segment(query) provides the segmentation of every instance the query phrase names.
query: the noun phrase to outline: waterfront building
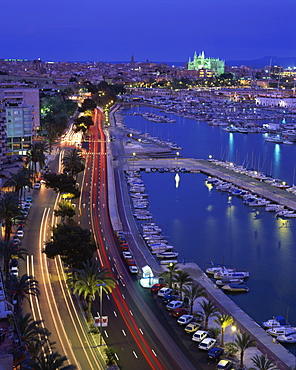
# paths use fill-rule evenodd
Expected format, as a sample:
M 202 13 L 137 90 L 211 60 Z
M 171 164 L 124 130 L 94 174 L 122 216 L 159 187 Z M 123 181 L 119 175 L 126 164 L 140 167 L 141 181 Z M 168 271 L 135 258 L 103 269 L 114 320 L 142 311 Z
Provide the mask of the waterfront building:
M 0 99 L 2 102 L 2 107 L 6 125 L 5 129 L 7 145 L 7 150 L 6 154 L 9 155 L 19 154 L 24 155 L 29 148 L 40 126 L 40 118 L 39 89 L 30 89 L 17 88 L 13 89 L 0 89 Z
M 213 74 L 217 76 L 218 76 L 224 73 L 225 63 L 224 61 L 218 59 L 212 58 L 206 58 L 205 55 L 204 50 L 201 54 L 197 55 L 196 51 L 194 54 L 193 61 L 189 57 L 188 66 L 188 70 L 200 70 L 209 71 L 208 74 Z M 202 74 L 205 75 L 205 72 Z
M 296 108 L 296 98 L 294 97 L 285 97 L 281 95 L 267 95 L 265 96 L 257 96 L 255 100 L 257 105 L 274 107 L 289 108 Z

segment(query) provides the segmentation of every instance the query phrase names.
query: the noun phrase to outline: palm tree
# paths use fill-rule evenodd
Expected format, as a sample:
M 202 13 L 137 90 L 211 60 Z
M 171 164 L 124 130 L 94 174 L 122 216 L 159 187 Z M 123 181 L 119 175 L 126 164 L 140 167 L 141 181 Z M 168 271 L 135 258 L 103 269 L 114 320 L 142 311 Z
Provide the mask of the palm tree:
M 193 280 L 190 276 L 188 272 L 182 270 L 178 270 L 174 276 L 173 277 L 173 282 L 175 282 L 177 284 L 180 297 L 181 301 L 182 299 L 183 288 L 185 285 L 192 284 Z
M 223 314 L 219 316 L 218 319 L 217 319 L 213 321 L 221 326 L 221 346 L 224 347 L 224 337 L 226 328 L 234 322 L 234 321 L 233 317 L 226 314 Z
M 42 347 L 45 347 L 49 342 L 49 336 L 52 334 L 42 325 L 43 321 L 41 320 L 34 321 L 30 313 L 28 313 L 24 316 L 20 315 L 17 320 L 18 325 L 21 337 L 21 341 L 25 343 L 28 348 L 29 353 L 31 358 L 34 359 L 41 353 Z
M 41 353 L 35 361 L 30 360 L 29 359 L 25 365 L 25 369 L 42 370 L 74 370 L 78 368 L 74 365 L 65 365 L 63 364 L 67 361 L 67 357 L 61 355 L 57 352 L 53 352 L 49 353 Z
M 167 282 L 169 286 L 169 288 L 172 288 L 174 276 L 178 273 L 176 272 L 180 271 L 177 267 L 177 263 L 171 263 L 167 266 L 167 270 L 160 274 L 159 276 L 164 278 Z
M 3 183 L 3 188 L 13 187 L 15 193 L 19 198 L 19 200 L 21 200 L 23 192 L 24 187 L 26 186 L 31 187 L 32 183 L 32 171 L 25 167 L 22 167 L 18 172 L 14 173 L 10 173 L 10 178 L 6 180 L 4 184 Z
M 41 168 L 45 165 L 45 161 L 46 157 L 45 154 L 49 152 L 48 143 L 44 141 L 36 141 L 38 142 L 33 142 L 31 145 L 30 150 L 27 151 L 27 154 L 26 163 L 32 165 L 32 167 L 34 175 L 36 175 L 37 171 L 37 164 L 38 162 L 40 168 Z
M 87 321 L 90 322 L 91 320 L 91 308 L 92 302 L 95 297 L 96 293 L 100 292 L 101 286 L 105 293 L 113 292 L 111 291 L 116 285 L 115 279 L 110 276 L 110 272 L 107 268 L 99 272 L 99 266 L 98 262 L 94 260 L 89 262 L 89 260 L 85 263 L 83 263 L 83 270 L 74 270 L 77 274 L 77 278 L 73 276 L 68 279 L 68 281 L 70 288 L 73 288 L 73 292 L 83 296 L 87 303 Z M 104 284 L 104 286 L 101 285 Z
M 200 304 L 202 310 L 201 314 L 202 313 L 204 320 L 204 324 L 205 330 L 208 330 L 208 322 L 210 317 L 217 317 L 219 314 L 219 310 L 211 300 L 203 300 Z
M 277 370 L 278 368 L 274 362 L 273 360 L 269 360 L 265 355 L 257 355 L 251 358 L 251 359 L 253 363 L 256 367 L 256 369 L 261 370 Z M 251 368 L 252 370 L 255 368 Z
M 247 349 L 252 347 L 256 347 L 256 341 L 250 338 L 250 335 L 245 333 L 239 334 L 241 333 L 236 333 L 235 332 L 236 338 L 234 342 L 235 346 L 237 347 L 240 352 L 240 368 L 243 368 L 244 364 L 243 365 L 244 354 Z
M 1 240 L 0 243 L 0 255 L 3 259 L 4 264 L 4 269 L 6 273 L 6 277 L 8 280 L 9 274 L 9 263 L 12 258 L 12 256 L 16 256 L 14 257 L 17 258 L 24 260 L 24 255 L 28 254 L 26 249 L 25 248 L 21 248 L 15 245 L 14 246 L 12 241 L 5 242 L 7 241 Z
M 195 300 L 201 297 L 207 297 L 207 295 L 205 289 L 198 284 L 193 284 L 186 287 L 184 287 L 183 290 L 185 297 L 187 297 L 189 299 L 190 303 L 190 313 L 191 315 L 193 311 L 193 307 Z
M 40 294 L 38 286 L 38 281 L 34 279 L 34 277 L 30 275 L 25 274 L 24 273 L 19 280 L 15 277 L 11 275 L 12 282 L 13 296 L 17 301 L 17 307 L 16 312 L 17 314 L 21 311 L 23 298 L 24 299 L 25 298 L 29 300 L 28 295 L 37 296 Z
M 64 172 L 70 172 L 72 176 L 84 170 L 85 166 L 85 158 L 83 158 L 81 149 L 76 148 L 74 148 L 66 151 L 62 160 L 62 161 L 64 169 Z
M 62 222 L 64 221 L 66 217 L 70 218 L 74 216 L 76 212 L 75 211 L 75 205 L 71 204 L 71 202 L 64 200 L 58 203 L 58 205 L 59 208 L 55 210 L 54 211 L 54 215 L 57 217 L 61 217 Z
M 13 219 L 14 219 L 19 215 L 20 211 L 18 205 L 18 199 L 14 193 L 12 192 L 5 192 L 0 199 L 0 219 L 4 220 L 5 226 L 4 239 L 7 244 L 9 242 L 12 227 Z

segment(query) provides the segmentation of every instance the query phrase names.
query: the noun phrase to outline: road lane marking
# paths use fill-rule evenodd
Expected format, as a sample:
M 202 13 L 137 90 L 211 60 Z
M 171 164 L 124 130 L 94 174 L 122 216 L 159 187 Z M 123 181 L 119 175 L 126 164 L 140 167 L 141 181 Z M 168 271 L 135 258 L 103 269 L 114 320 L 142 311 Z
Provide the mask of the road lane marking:
M 124 330 L 122 328 L 122 332 L 125 337 L 126 335 L 126 334 Z
M 133 353 L 135 357 L 135 358 L 139 358 L 138 357 L 135 351 L 133 351 Z

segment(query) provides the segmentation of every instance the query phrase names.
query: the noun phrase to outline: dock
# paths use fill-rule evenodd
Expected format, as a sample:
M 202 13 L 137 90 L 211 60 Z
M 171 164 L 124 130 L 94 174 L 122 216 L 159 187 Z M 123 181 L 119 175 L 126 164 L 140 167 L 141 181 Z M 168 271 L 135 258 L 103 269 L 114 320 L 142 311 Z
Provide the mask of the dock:
M 285 206 L 291 210 L 296 211 L 296 196 L 292 193 L 288 192 L 284 189 L 277 188 L 264 182 L 243 174 L 237 173 L 227 168 L 218 165 L 214 162 L 200 159 L 180 158 L 164 158 L 143 159 L 138 157 L 137 159 L 126 163 L 125 170 L 142 170 L 154 168 L 158 169 L 163 168 L 173 169 L 178 168 L 183 168 L 190 172 L 200 172 L 208 176 L 215 177 L 224 181 L 231 183 L 236 186 L 256 194 L 269 200 L 274 203 L 277 203 Z

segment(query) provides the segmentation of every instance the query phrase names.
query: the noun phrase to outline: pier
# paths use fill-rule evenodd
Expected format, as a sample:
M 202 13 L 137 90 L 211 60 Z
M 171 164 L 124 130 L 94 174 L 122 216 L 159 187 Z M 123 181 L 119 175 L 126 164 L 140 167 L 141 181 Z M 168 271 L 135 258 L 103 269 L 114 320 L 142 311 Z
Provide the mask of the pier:
M 224 181 L 229 182 L 238 187 L 259 195 L 275 203 L 281 204 L 294 211 L 296 211 L 296 195 L 285 190 L 273 186 L 263 181 L 257 180 L 249 176 L 235 172 L 227 168 L 218 165 L 214 162 L 200 159 L 182 158 L 176 156 L 173 158 L 155 158 L 143 159 L 138 156 L 134 160 L 134 158 L 126 163 L 125 170 L 142 170 L 154 168 L 158 169 L 162 168 L 175 169 L 185 168 L 187 172 L 201 172 L 207 176 L 216 177 Z

